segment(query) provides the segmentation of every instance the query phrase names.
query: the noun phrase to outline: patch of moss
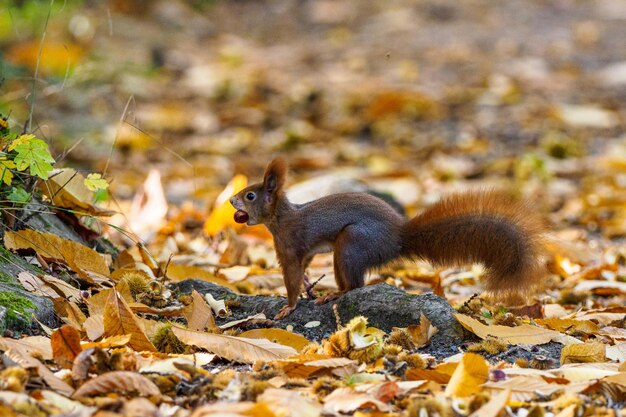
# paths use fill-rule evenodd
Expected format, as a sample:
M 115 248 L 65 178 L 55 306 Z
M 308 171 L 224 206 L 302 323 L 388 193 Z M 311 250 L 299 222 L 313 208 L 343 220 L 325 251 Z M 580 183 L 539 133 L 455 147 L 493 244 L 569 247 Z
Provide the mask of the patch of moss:
M 12 276 L 1 271 L 0 272 L 0 282 L 2 282 L 8 284 L 15 284 L 16 281 L 15 280 Z
M 31 312 L 36 308 L 32 301 L 9 291 L 0 291 L 0 304 L 7 309 L 6 317 L 7 327 L 9 327 L 12 322 L 30 323 L 31 319 Z

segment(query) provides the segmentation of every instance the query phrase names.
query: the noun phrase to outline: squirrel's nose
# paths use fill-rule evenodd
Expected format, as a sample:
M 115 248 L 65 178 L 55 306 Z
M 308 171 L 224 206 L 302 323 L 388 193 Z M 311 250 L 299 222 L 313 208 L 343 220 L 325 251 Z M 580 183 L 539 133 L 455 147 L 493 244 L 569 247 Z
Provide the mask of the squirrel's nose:
M 233 197 L 232 196 L 229 200 L 229 201 L 231 204 L 232 205 L 236 204 L 235 203 L 235 198 Z

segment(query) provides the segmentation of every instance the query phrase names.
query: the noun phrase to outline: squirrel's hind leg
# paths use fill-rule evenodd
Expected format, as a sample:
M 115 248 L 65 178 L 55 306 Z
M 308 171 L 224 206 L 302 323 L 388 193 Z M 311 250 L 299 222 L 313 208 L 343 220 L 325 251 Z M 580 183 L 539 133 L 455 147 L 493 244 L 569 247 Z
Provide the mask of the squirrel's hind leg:
M 349 226 L 342 230 L 335 241 L 334 248 L 334 270 L 335 278 L 339 290 L 316 299 L 316 304 L 322 304 L 334 300 L 350 290 L 364 286 L 364 275 L 368 267 L 367 262 L 367 257 L 362 255 L 367 254 L 367 241 L 361 236 L 359 236 L 358 229 L 354 226 Z

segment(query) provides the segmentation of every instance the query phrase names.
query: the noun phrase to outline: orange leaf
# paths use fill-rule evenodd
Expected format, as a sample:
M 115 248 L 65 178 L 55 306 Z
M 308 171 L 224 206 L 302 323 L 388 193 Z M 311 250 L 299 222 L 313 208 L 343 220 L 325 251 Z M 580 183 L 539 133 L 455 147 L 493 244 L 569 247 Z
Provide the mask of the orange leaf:
M 51 334 L 51 344 L 54 360 L 61 368 L 71 369 L 75 358 L 82 350 L 80 343 L 81 337 L 77 329 L 69 325 L 65 325 L 60 328 Z

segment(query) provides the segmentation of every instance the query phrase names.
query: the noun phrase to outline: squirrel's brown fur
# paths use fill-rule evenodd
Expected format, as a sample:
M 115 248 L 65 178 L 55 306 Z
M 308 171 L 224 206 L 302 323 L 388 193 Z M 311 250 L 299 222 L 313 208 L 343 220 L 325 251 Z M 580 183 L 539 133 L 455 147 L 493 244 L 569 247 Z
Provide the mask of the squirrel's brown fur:
M 231 202 L 249 225 L 264 223 L 273 235 L 277 256 L 282 268 L 288 295 L 288 303 L 276 318 L 283 318 L 294 309 L 301 291 L 306 269 L 314 254 L 334 249 L 334 269 L 339 291 L 318 301 L 325 302 L 349 290 L 363 286 L 365 272 L 400 257 L 419 258 L 441 265 L 455 265 L 467 263 L 482 263 L 487 271 L 485 279 L 487 290 L 506 296 L 526 292 L 538 282 L 545 273 L 545 268 L 541 265 L 542 239 L 541 223 L 528 206 L 496 191 L 484 191 L 453 195 L 442 200 L 414 218 L 408 221 L 383 200 L 366 193 L 346 193 L 330 195 L 304 204 L 293 204 L 287 198 L 283 190 L 288 167 L 282 159 L 275 159 L 266 170 L 263 183 L 251 185 L 231 198 Z

